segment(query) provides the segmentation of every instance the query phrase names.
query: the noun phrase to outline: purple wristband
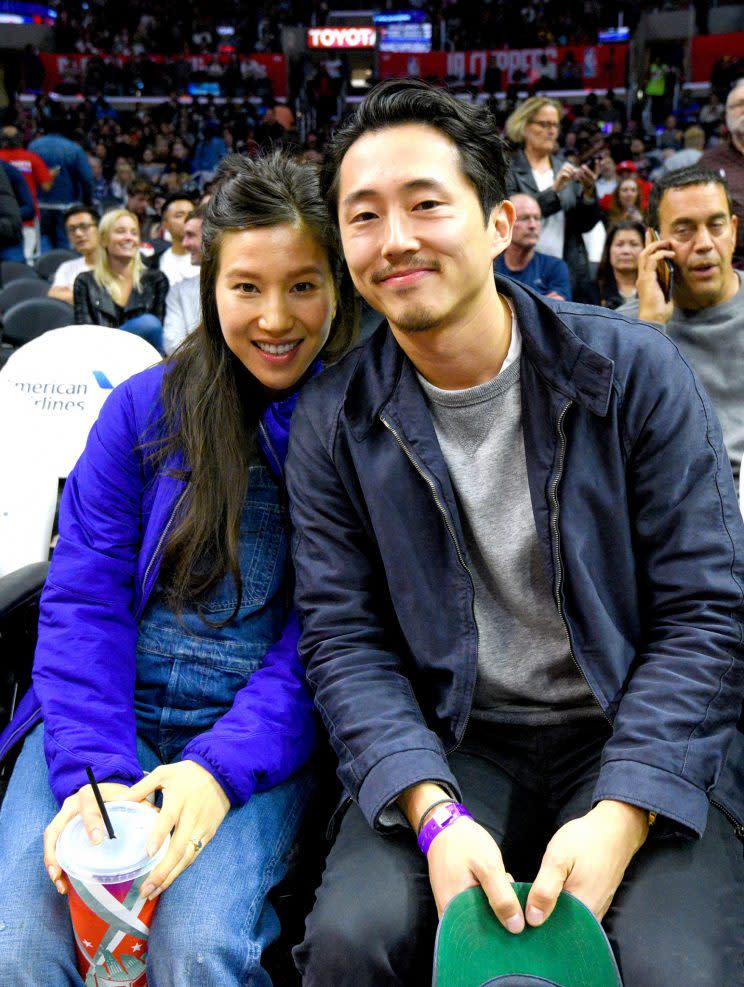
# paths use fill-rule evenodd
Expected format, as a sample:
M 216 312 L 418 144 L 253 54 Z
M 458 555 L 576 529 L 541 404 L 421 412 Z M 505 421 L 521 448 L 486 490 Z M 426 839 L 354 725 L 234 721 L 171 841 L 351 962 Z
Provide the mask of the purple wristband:
M 474 818 L 464 805 L 456 802 L 452 802 L 436 808 L 422 828 L 418 838 L 418 846 L 422 853 L 426 856 L 433 839 L 460 817 Z

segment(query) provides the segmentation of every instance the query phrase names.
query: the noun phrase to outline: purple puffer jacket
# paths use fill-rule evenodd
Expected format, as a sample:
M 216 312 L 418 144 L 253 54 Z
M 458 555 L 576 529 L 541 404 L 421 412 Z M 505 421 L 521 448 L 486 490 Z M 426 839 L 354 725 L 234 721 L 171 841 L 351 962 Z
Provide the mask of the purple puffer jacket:
M 132 785 L 144 775 L 137 759 L 134 699 L 138 622 L 157 581 L 165 536 L 187 483 L 168 474 L 184 465 L 175 461 L 156 471 L 139 447 L 144 438 L 154 438 L 153 426 L 161 416 L 160 388 L 165 365 L 161 364 L 129 379 L 111 393 L 66 484 L 60 511 L 60 535 L 42 597 L 32 687 L 22 700 L 13 719 L 0 738 L 0 760 L 42 718 L 45 725 L 45 747 L 51 787 L 59 803 L 86 783 L 85 767 L 90 764 L 98 778 Z M 297 649 L 300 625 L 292 612 L 281 637 L 268 651 L 263 664 L 236 695 L 233 706 L 210 730 L 191 741 L 180 756 L 203 765 L 219 781 L 233 805 L 245 803 L 254 791 L 272 788 L 300 768 L 310 756 L 317 738 L 313 711 Z M 286 453 L 290 418 L 296 399 L 296 394 L 266 409 L 259 431 L 259 440 L 272 470 L 280 475 Z

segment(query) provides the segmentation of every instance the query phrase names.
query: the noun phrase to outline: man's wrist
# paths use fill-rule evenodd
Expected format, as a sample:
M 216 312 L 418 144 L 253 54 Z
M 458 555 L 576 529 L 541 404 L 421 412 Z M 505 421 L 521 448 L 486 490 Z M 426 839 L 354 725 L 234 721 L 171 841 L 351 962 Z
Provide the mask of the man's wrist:
M 419 825 L 425 812 L 431 808 L 434 803 L 440 800 L 453 800 L 449 792 L 436 782 L 425 781 L 412 786 L 404 790 L 397 798 L 398 805 L 406 817 L 414 833 L 418 832 Z

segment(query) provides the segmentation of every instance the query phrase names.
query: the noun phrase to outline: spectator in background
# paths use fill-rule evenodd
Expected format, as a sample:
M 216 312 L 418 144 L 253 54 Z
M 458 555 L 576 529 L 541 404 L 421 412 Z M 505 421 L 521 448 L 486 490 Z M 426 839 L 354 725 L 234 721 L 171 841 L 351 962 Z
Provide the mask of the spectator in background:
M 612 194 L 616 187 L 618 182 L 616 166 L 609 149 L 605 148 L 596 156 L 595 165 L 598 173 L 596 183 L 596 194 L 600 204 L 603 197 Z
M 645 244 L 645 227 L 641 221 L 623 220 L 608 230 L 602 257 L 599 265 L 597 279 L 601 305 L 614 310 L 637 296 L 638 258 Z
M 681 150 L 683 143 L 683 135 L 677 124 L 677 117 L 671 114 L 666 117 L 663 131 L 659 134 L 657 139 L 659 148 L 663 149 L 671 149 L 675 151 Z
M 20 171 L 6 161 L 0 159 L 0 170 L 4 171 L 19 208 L 22 224 L 28 221 L 34 221 L 36 216 L 36 210 L 30 190 Z M 5 246 L 0 246 L 0 260 L 10 260 L 25 263 L 24 245 L 22 240 Z
M 652 183 L 641 177 L 639 173 L 639 168 L 633 160 L 622 160 L 617 164 L 616 169 L 619 182 L 628 177 L 635 178 L 640 189 L 640 207 L 642 211 L 646 209 L 652 186 Z M 609 200 L 605 197 L 600 204 L 604 209 L 609 210 L 610 206 Z
M 119 158 L 116 163 L 113 177 L 110 184 L 110 194 L 121 206 L 125 206 L 127 202 L 128 192 L 129 187 L 135 180 L 135 171 L 130 161 L 124 158 Z
M 607 205 L 606 213 L 608 226 L 612 226 L 624 220 L 640 221 L 642 217 L 642 207 L 641 203 L 642 195 L 638 179 L 635 175 L 627 175 L 618 182 L 612 194 L 604 199 L 602 203 L 603 207 Z
M 41 223 L 42 251 L 53 248 L 65 248 L 69 246 L 64 227 L 64 215 L 71 205 L 81 202 L 87 205 L 92 203 L 93 179 L 87 157 L 81 146 L 66 135 L 69 129 L 67 123 L 58 121 L 56 129 L 32 141 L 28 148 L 39 154 L 51 170 L 57 171 L 52 189 L 40 193 L 39 199 Z
M 29 149 L 24 149 L 20 133 L 15 126 L 5 126 L 0 133 L 0 158 L 15 167 L 22 175 L 30 191 L 34 206 L 34 215 L 30 218 L 25 218 L 23 222 L 23 251 L 26 262 L 31 263 L 39 252 L 39 215 L 38 198 L 41 191 L 47 192 L 53 187 L 56 171 L 51 171 L 40 155 Z
M 732 88 L 726 99 L 725 116 L 729 140 L 704 151 L 699 161 L 699 165 L 717 172 L 725 178 L 733 205 L 733 210 L 738 220 L 737 238 L 734 254 L 734 265 L 739 268 L 744 267 L 744 79 L 740 79 Z
M 672 171 L 696 165 L 701 158 L 705 144 L 705 134 L 703 128 L 697 125 L 692 125 L 685 130 L 683 138 L 683 148 L 667 158 L 657 179 Z
M 92 176 L 92 202 L 95 207 L 99 209 L 103 207 L 103 205 L 111 196 L 110 184 L 104 176 L 103 169 L 103 161 L 95 154 L 89 153 L 87 157 Z
M 10 181 L 6 174 L 4 169 L 0 168 L 0 251 L 22 244 L 22 225 L 20 209 Z
M 142 240 L 147 242 L 153 237 L 158 218 L 151 208 L 153 200 L 154 192 L 152 185 L 143 179 L 135 179 L 128 188 L 126 209 L 137 217 Z
M 595 188 L 596 176 L 588 165 L 574 166 L 557 153 L 561 108 L 557 101 L 544 97 L 531 97 L 515 110 L 506 121 L 506 134 L 519 147 L 513 154 L 507 189 L 510 196 L 520 191 L 534 196 L 539 203 L 543 219 L 543 227 L 538 245 L 540 252 L 566 260 L 570 273 L 574 300 L 587 302 L 596 301 L 594 286 L 590 278 L 588 257 L 582 235 L 592 229 L 601 219 Z
M 161 224 L 164 231 L 170 237 L 171 245 L 159 256 L 158 267 L 167 277 L 171 288 L 185 278 L 190 278 L 199 274 L 199 268 L 193 264 L 191 255 L 184 243 L 185 223 L 194 210 L 193 202 L 181 194 L 176 193 L 165 200 L 161 212 Z
M 648 71 L 645 92 L 650 102 L 650 111 L 651 119 L 654 125 L 658 125 L 664 117 L 667 111 L 667 78 L 669 71 L 669 67 L 660 57 L 656 56 L 651 59 Z
M 219 134 L 219 125 L 209 120 L 204 129 L 204 136 L 197 144 L 191 166 L 192 173 L 203 172 L 212 173 L 227 153 L 227 146 L 223 138 Z
M 562 259 L 537 252 L 536 248 L 539 240 L 542 226 L 542 217 L 537 199 L 524 193 L 517 193 L 510 197 L 516 212 L 516 219 L 510 244 L 494 263 L 495 271 L 530 287 L 543 296 L 564 300 L 571 300 L 570 276 L 567 266 Z
M 162 272 L 145 268 L 139 252 L 140 232 L 137 216 L 125 209 L 114 209 L 104 215 L 99 226 L 99 240 L 94 269 L 77 276 L 73 290 L 76 323 L 117 327 L 137 334 L 151 342 L 158 350 L 162 350 L 162 337 L 168 281 Z
M 710 137 L 720 124 L 724 117 L 724 109 L 718 97 L 715 92 L 711 92 L 706 102 L 702 107 L 699 114 L 698 121 L 705 131 L 706 139 Z
M 183 339 L 198 326 L 201 316 L 200 293 L 200 279 L 199 274 L 186 278 L 171 286 L 166 299 L 166 310 L 163 337 L 163 348 L 166 355 L 170 355 Z M 189 253 L 192 265 L 198 270 L 202 262 L 202 226 L 207 204 L 203 204 L 196 207 L 186 219 L 184 227 L 183 246 Z
M 72 248 L 79 253 L 81 257 L 63 262 L 55 272 L 52 284 L 48 292 L 49 296 L 73 305 L 73 285 L 78 274 L 94 269 L 96 252 L 98 244 L 98 223 L 101 217 L 93 207 L 80 204 L 75 204 L 65 213 L 64 220 L 66 233 Z
M 670 172 L 654 186 L 648 209 L 648 225 L 660 232 L 660 241 L 649 241 L 639 255 L 638 298 L 621 307 L 624 314 L 663 326 L 698 374 L 720 419 L 724 440 L 734 474 L 738 476 L 744 450 L 744 292 L 740 275 L 732 266 L 737 230 L 737 222 L 726 181 L 718 172 L 698 167 Z M 674 268 L 673 293 L 668 303 L 663 297 L 656 269 L 666 259 L 672 261 Z

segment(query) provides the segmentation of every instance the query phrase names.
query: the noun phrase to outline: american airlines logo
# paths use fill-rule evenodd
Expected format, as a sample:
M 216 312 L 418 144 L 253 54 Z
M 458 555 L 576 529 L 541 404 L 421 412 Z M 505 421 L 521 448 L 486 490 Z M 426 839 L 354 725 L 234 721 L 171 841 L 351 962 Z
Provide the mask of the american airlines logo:
M 309 28 L 307 32 L 307 43 L 309 48 L 374 48 L 376 40 L 376 30 L 371 27 L 355 27 L 331 27 Z

